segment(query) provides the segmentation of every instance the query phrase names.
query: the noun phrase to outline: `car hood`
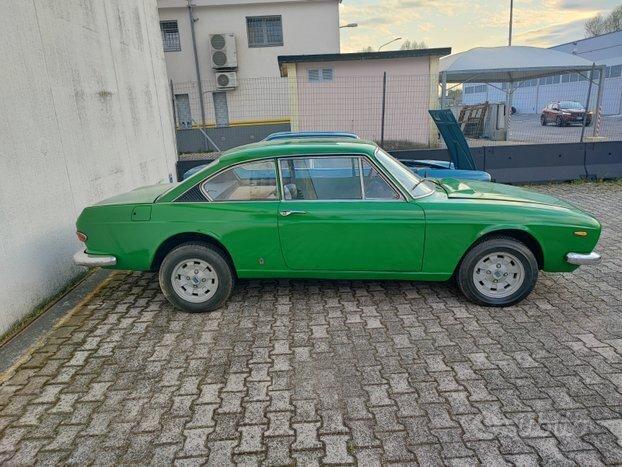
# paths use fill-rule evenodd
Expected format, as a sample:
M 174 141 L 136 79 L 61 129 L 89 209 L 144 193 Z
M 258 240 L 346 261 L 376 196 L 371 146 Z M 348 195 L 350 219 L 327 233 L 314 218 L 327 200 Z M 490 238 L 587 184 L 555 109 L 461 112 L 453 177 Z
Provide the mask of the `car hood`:
M 521 188 L 513 186 L 489 182 L 471 181 L 459 180 L 451 178 L 446 178 L 441 180 L 442 186 L 446 191 L 450 199 L 474 199 L 495 201 L 527 203 L 561 207 L 576 210 L 574 206 L 566 202 L 552 196 L 534 192 Z
M 177 185 L 173 183 L 164 183 L 141 187 L 125 193 L 117 195 L 99 202 L 97 205 L 130 204 L 151 204 L 160 196 L 168 191 Z

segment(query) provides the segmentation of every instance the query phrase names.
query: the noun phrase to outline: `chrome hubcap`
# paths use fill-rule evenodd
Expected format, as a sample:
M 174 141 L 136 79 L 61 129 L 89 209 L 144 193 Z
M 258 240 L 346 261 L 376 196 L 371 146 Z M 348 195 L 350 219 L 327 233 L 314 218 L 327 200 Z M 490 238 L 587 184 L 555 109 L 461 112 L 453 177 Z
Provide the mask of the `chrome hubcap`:
M 513 294 L 520 288 L 524 281 L 525 277 L 524 265 L 513 255 L 506 252 L 493 252 L 481 258 L 473 270 L 473 279 L 476 289 L 485 296 L 491 298 L 504 298 Z
M 171 281 L 174 291 L 184 300 L 195 303 L 201 303 L 206 301 L 214 295 L 218 287 L 218 277 L 213 267 L 205 261 L 198 259 L 191 259 L 179 262 L 173 269 L 171 277 Z

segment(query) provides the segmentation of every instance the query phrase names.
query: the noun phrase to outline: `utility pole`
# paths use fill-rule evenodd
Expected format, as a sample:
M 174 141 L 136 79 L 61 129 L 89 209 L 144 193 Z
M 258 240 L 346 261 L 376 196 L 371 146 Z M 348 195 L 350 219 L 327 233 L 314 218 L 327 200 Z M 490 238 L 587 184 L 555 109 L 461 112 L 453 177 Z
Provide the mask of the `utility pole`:
M 205 126 L 205 112 L 203 91 L 197 49 L 195 30 L 194 24 L 196 20 L 193 14 L 193 7 L 192 0 L 187 0 L 190 25 L 191 29 L 191 33 L 193 48 L 196 73 L 198 84 L 199 99 L 201 111 L 201 124 Z
M 512 35 L 513 15 L 513 0 L 510 0 L 510 12 L 509 25 L 509 29 L 508 46 L 511 46 L 512 44 Z

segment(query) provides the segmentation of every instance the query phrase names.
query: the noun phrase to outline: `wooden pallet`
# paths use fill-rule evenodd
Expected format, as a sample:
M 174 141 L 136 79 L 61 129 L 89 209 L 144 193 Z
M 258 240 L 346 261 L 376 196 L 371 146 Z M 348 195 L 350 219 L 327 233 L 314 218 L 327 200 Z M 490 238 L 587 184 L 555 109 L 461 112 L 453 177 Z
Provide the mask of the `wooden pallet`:
M 474 138 L 480 138 L 483 134 L 486 115 L 490 104 L 486 102 L 481 104 L 466 105 L 461 108 L 458 121 L 465 137 Z

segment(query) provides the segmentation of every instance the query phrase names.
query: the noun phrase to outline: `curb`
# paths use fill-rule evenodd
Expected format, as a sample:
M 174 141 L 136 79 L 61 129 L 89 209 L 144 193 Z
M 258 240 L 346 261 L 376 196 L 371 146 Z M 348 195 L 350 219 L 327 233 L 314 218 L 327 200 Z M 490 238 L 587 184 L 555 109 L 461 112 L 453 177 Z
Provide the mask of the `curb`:
M 3 345 L 0 349 L 0 383 L 4 382 L 14 371 L 20 365 L 26 361 L 52 330 L 60 325 L 109 280 L 112 275 L 112 270 L 98 269 L 75 286 L 20 332 Z

